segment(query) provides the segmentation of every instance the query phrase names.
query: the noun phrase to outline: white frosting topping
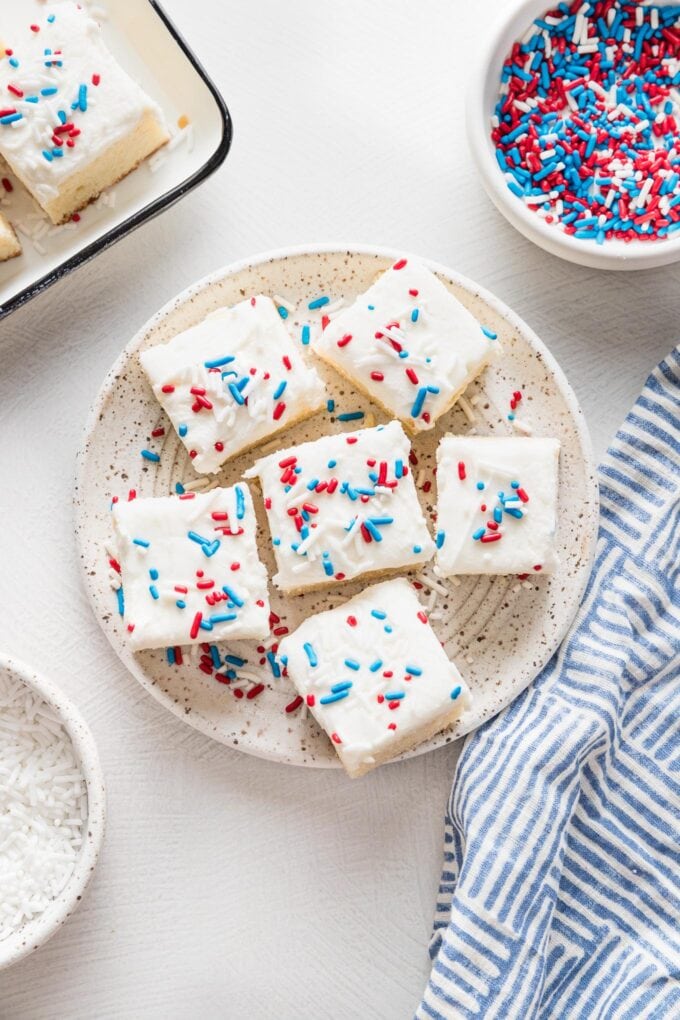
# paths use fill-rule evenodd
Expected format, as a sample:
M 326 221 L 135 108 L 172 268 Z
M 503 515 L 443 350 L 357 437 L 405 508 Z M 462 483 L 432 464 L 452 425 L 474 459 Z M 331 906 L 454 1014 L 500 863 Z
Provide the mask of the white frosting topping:
M 316 372 L 307 367 L 270 298 L 259 295 L 229 308 L 220 309 L 208 316 L 198 325 L 180 334 L 168 343 L 150 348 L 140 354 L 140 360 L 157 398 L 170 418 L 192 458 L 195 469 L 202 472 L 216 472 L 224 462 L 245 448 L 260 442 L 321 408 L 324 401 L 324 387 Z
M 403 744 L 441 719 L 442 729 L 468 705 L 468 691 L 455 665 L 448 660 L 410 584 L 403 577 L 369 587 L 338 608 L 310 617 L 291 635 L 282 640 L 278 653 L 299 693 L 305 698 L 318 722 L 333 741 L 335 750 L 351 774 L 391 755 L 391 747 Z
M 359 297 L 349 309 L 336 317 L 314 342 L 313 350 L 413 430 L 430 429 L 439 416 L 449 408 L 453 400 L 480 372 L 498 347 L 477 321 L 432 272 L 416 261 L 401 259 L 385 272 L 371 288 Z
M 153 111 L 161 123 L 163 118 L 159 108 L 121 68 L 105 46 L 99 26 L 85 11 L 70 2 L 51 5 L 35 23 L 37 33 L 27 25 L 21 38 L 7 42 L 12 54 L 0 60 L 0 101 L 4 115 L 0 120 L 0 152 L 41 203 L 56 199 L 63 182 L 73 174 L 81 171 L 108 147 L 131 132 L 147 111 Z
M 224 640 L 263 638 L 269 634 L 269 610 L 266 569 L 258 558 L 255 515 L 248 486 L 241 483 L 231 488 L 217 488 L 205 494 L 138 499 L 114 505 L 113 520 L 122 577 L 125 622 L 128 626 L 130 644 L 135 650 Z
M 502 574 L 544 572 L 553 571 L 557 564 L 555 539 L 558 480 L 559 440 L 550 438 L 504 437 L 461 437 L 450 435 L 441 440 L 437 452 L 438 523 L 436 571 L 441 577 L 456 574 Z
M 245 477 L 260 477 L 278 569 L 273 583 L 284 590 L 292 591 L 356 577 L 369 572 L 417 565 L 430 559 L 435 548 L 423 517 L 409 467 L 410 444 L 398 421 L 387 425 L 322 438 L 260 459 Z

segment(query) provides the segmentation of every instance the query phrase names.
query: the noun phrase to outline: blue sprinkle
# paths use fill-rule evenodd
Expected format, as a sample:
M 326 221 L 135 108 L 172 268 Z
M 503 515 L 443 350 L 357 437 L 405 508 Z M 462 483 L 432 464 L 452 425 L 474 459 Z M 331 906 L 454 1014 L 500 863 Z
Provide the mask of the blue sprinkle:
M 360 669 L 360 663 L 353 659 L 344 659 L 344 663 L 347 668 L 357 671 Z
M 268 661 L 273 674 L 274 678 L 278 679 L 281 675 L 281 670 L 275 655 L 271 650 L 266 653 L 266 657 Z
M 439 550 L 443 547 L 445 540 L 446 536 L 445 532 L 440 530 L 437 533 L 435 541 L 436 546 Z
M 153 568 L 149 570 L 149 572 L 151 580 L 154 581 L 158 580 L 159 574 L 157 569 Z
M 310 325 L 303 325 L 301 332 L 301 341 L 303 345 L 307 346 L 310 341 Z
M 19 67 L 19 62 L 15 57 L 11 57 L 9 61 L 10 66 L 11 66 L 15 69 Z
M 370 672 L 376 672 L 383 666 L 383 661 L 377 658 L 369 667 Z
M 326 696 L 320 699 L 319 704 L 324 705 L 330 704 L 341 700 L 347 697 L 350 692 L 346 690 L 335 694 Z
M 278 400 L 283 394 L 287 386 L 287 380 L 282 380 L 274 392 L 273 397 L 274 400 Z
M 13 114 L 8 114 L 0 118 L 0 124 L 7 125 L 20 121 L 23 117 L 22 113 L 17 112 Z
M 519 487 L 519 481 L 515 480 L 511 481 L 511 487 L 514 489 L 518 489 Z
M 421 553 L 423 548 L 419 545 L 414 545 L 413 548 L 413 553 L 417 555 Z
M 419 309 L 415 308 L 412 312 L 411 315 L 411 321 L 414 323 L 418 321 L 419 313 Z
M 481 330 L 486 337 L 491 340 L 496 340 L 498 335 L 494 332 L 486 327 L 481 326 Z
M 318 664 L 318 659 L 314 649 L 310 642 L 306 642 L 303 646 L 306 655 L 311 668 L 315 668 Z
M 42 154 L 45 159 L 49 162 L 52 162 L 54 157 L 53 156 L 52 152 L 48 150 L 43 150 Z
M 45 97 L 53 96 L 53 95 L 57 94 L 58 90 L 55 86 L 41 89 L 41 95 Z M 65 120 L 61 122 L 65 124 Z
M 234 613 L 229 613 L 225 614 L 217 614 L 210 617 L 209 621 L 204 620 L 201 626 L 203 626 L 203 623 L 208 622 L 209 626 L 204 629 L 212 630 L 214 625 L 225 622 L 231 622 L 237 619 L 237 615 Z
M 243 491 L 239 485 L 235 486 L 236 502 L 236 515 L 238 520 L 243 520 L 245 513 L 245 501 Z
M 389 692 L 384 695 L 386 701 L 397 701 L 403 699 L 405 696 L 405 692 Z
M 210 644 L 210 654 L 212 659 L 213 665 L 216 670 L 219 670 L 222 664 L 219 652 L 217 648 L 214 644 Z
M 133 544 L 137 545 L 143 548 L 148 548 L 150 545 L 150 541 L 145 540 L 138 538 L 133 539 Z
M 166 650 L 166 656 L 168 664 L 173 665 L 175 664 L 176 660 L 174 647 L 168 647 Z
M 159 594 L 158 590 L 156 586 L 152 584 L 152 585 L 149 586 L 149 590 L 154 600 L 158 600 L 159 598 Z
M 281 540 L 279 537 L 276 537 L 272 539 L 272 544 L 277 547 L 280 546 Z
M 328 461 L 327 467 L 331 470 L 335 468 L 337 464 L 337 460 L 332 459 Z
M 473 533 L 472 538 L 475 540 L 479 540 L 485 533 L 485 528 L 483 527 L 478 529 Z
M 427 387 L 421 387 L 418 392 L 410 413 L 413 418 L 419 417 L 422 411 L 428 391 Z
M 329 399 L 326 406 L 329 413 L 333 413 L 333 412 L 335 408 L 335 402 L 333 399 Z
M 386 620 L 387 615 L 384 611 L 375 609 L 371 611 L 371 615 L 375 618 L 381 620 Z
M 246 664 L 247 660 L 233 654 L 225 654 L 224 659 L 225 663 L 227 663 L 237 667 L 242 667 Z
M 479 481 L 476 484 L 476 488 L 480 491 L 484 490 L 485 486 L 485 482 Z
M 289 314 L 287 309 L 283 306 L 279 306 L 277 310 L 279 315 L 283 320 L 287 319 Z
M 116 590 L 116 594 L 118 606 L 118 610 L 121 617 L 124 616 L 124 597 L 123 588 L 121 587 Z
M 333 567 L 329 560 L 324 560 L 323 565 L 324 571 L 327 576 L 332 576 L 334 571 L 333 572 Z
M 227 595 L 229 599 L 235 606 L 239 608 L 244 605 L 244 600 L 235 593 L 231 587 L 224 585 L 222 591 Z
M 217 359 L 206 361 L 204 362 L 204 366 L 208 369 L 219 368 L 227 364 L 231 363 L 235 360 L 235 356 L 229 355 L 225 355 L 225 356 Z
M 179 482 L 178 481 L 175 485 L 175 490 L 176 494 L 181 495 L 185 493 L 185 489 L 183 485 Z
M 355 411 L 353 412 L 345 412 L 337 416 L 338 421 L 345 422 L 360 420 L 364 418 L 364 411 Z
M 87 112 L 87 85 L 81 84 L 79 88 L 78 101 L 78 106 L 82 112 Z
M 176 607 L 181 609 L 185 609 L 186 607 L 186 602 L 183 600 L 177 600 L 176 603 Z
M 143 449 L 141 452 L 142 457 L 147 460 L 156 463 L 160 462 L 160 456 L 156 453 L 147 449 Z
M 334 694 L 350 690 L 353 686 L 353 682 L 348 680 L 346 681 L 339 682 L 331 686 L 330 691 Z
M 315 310 L 323 307 L 330 303 L 330 298 L 326 296 L 322 296 L 309 302 L 308 307 L 309 310 Z
M 511 412 L 507 415 L 508 420 L 512 421 L 515 420 L 515 414 Z
M 405 671 L 413 676 L 422 676 L 422 668 L 410 665 L 405 665 Z
M 181 438 L 183 438 L 187 435 L 188 431 L 188 426 L 185 424 L 180 424 L 178 428 L 178 433 Z
M 459 684 L 451 692 L 451 700 L 456 700 L 459 696 L 461 694 L 462 688 Z

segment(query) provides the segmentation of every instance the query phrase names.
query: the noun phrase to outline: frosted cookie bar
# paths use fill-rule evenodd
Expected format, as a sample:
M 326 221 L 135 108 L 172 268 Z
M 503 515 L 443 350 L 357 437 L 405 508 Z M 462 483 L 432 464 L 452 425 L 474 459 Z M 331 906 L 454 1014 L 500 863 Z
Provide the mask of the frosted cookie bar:
M 149 348 L 140 354 L 140 360 L 156 396 L 173 423 L 198 472 L 216 472 L 225 461 L 318 411 L 324 403 L 324 387 L 316 372 L 306 366 L 270 298 L 259 295 L 229 308 L 219 309 L 166 344 Z
M 554 570 L 558 562 L 555 547 L 556 511 L 558 488 L 559 441 L 551 438 L 506 437 L 460 437 L 449 435 L 440 440 L 437 456 L 438 522 L 436 572 L 443 576 L 458 574 L 511 574 Z
M 0 216 L 0 262 L 6 261 L 20 255 L 22 251 L 21 245 L 14 230 L 11 225 L 1 213 Z
M 206 494 L 137 499 L 126 503 L 116 503 L 112 512 L 122 577 L 124 618 L 128 626 L 130 644 L 134 650 L 223 640 L 264 638 L 269 632 L 269 611 L 266 570 L 258 558 L 255 515 L 248 486 L 240 484 L 228 489 L 215 489 Z
M 282 640 L 278 653 L 300 695 L 304 697 L 319 725 L 327 732 L 346 771 L 354 778 L 426 740 L 455 721 L 469 704 L 469 692 L 455 665 L 448 660 L 410 584 L 403 577 L 374 585 L 335 609 L 310 617 L 291 635 Z
M 0 153 L 55 225 L 63 222 L 127 174 L 169 139 L 159 108 L 122 69 L 105 46 L 98 24 L 73 2 L 51 5 L 6 51 L 0 62 Z
M 367 574 L 378 574 L 423 563 L 431 558 L 434 548 L 419 504 L 409 466 L 410 444 L 399 423 L 321 438 L 261 459 L 245 475 L 260 478 L 278 570 L 273 582 L 284 591 L 296 592 Z
M 495 334 L 482 327 L 434 274 L 416 261 L 401 259 L 379 277 L 377 282 L 356 300 L 349 309 L 335 318 L 314 342 L 314 352 L 414 432 L 429 429 L 453 404 L 494 355 L 498 345 L 494 345 Z

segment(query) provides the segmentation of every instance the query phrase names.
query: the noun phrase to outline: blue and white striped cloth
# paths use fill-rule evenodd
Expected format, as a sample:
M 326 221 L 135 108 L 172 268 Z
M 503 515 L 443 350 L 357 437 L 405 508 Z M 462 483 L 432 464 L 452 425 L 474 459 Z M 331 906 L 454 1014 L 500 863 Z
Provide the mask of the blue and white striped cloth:
M 560 649 L 536 681 L 513 705 L 469 738 L 460 759 L 446 817 L 444 863 L 431 948 L 434 967 L 417 1018 L 540 1018 L 544 1020 L 635 1020 L 680 1017 L 680 397 L 680 347 L 648 379 L 644 391 L 621 428 L 600 469 L 601 513 L 596 562 L 578 617 Z

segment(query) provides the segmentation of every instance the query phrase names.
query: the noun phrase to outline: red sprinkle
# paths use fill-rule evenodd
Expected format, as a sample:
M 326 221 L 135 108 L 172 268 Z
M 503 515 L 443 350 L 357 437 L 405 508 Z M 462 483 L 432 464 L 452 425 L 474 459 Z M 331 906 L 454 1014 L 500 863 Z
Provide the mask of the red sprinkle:
M 331 734 L 331 738 L 335 744 L 340 744 L 342 743 L 341 739 L 337 733 L 338 732 L 335 732 Z
M 166 394 L 168 394 L 173 393 L 175 389 L 174 385 L 167 384 L 163 386 L 162 387 L 162 392 Z
M 299 694 L 296 698 L 285 707 L 285 713 L 289 714 L 297 710 L 303 703 L 303 698 Z
M 264 691 L 266 685 L 259 683 L 261 684 L 257 684 L 249 690 L 246 696 L 248 700 L 252 700 Z
M 352 338 L 352 334 L 345 334 L 342 338 L 337 341 L 337 346 L 341 348 L 345 347 L 351 342 Z
M 458 464 L 458 476 L 460 480 L 466 480 L 466 471 L 465 464 L 462 460 Z
M 393 265 L 393 269 L 396 270 L 400 270 L 404 268 L 407 264 L 407 260 L 405 258 L 398 261 Z
M 379 371 L 372 371 L 370 376 L 373 381 L 384 381 L 384 374 Z
M 286 408 L 286 404 L 280 401 L 276 406 L 273 413 L 273 420 L 279 420 L 282 416 Z
M 198 635 L 199 630 L 202 619 L 202 612 L 197 612 L 191 627 L 190 634 L 191 639 L 194 640 Z

